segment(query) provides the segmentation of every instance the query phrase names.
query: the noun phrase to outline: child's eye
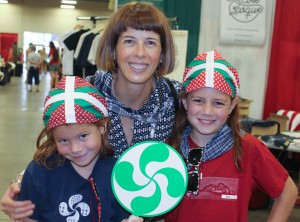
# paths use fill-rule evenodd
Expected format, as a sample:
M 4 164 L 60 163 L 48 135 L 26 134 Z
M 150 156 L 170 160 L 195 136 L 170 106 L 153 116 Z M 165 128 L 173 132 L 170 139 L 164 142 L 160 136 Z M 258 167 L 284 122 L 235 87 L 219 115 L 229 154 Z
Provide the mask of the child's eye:
M 203 100 L 201 99 L 193 99 L 193 102 L 198 103 L 198 104 L 203 103 Z
M 219 106 L 223 106 L 226 105 L 222 102 L 217 101 L 216 103 L 215 101 L 215 105 Z
M 87 135 L 88 134 L 81 134 L 80 136 L 80 140 L 82 140 L 86 139 Z
M 69 142 L 67 140 L 63 139 L 58 139 L 57 142 L 63 145 L 67 144 Z

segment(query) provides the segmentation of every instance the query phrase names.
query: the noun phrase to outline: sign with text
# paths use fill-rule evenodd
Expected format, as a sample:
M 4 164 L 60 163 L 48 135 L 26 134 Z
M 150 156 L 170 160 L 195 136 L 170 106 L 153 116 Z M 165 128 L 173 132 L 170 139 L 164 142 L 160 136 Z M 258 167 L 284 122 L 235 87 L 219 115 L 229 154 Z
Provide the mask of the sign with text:
M 266 10 L 266 0 L 221 0 L 221 17 L 220 40 L 221 44 L 239 45 L 252 46 L 262 46 L 265 41 Z

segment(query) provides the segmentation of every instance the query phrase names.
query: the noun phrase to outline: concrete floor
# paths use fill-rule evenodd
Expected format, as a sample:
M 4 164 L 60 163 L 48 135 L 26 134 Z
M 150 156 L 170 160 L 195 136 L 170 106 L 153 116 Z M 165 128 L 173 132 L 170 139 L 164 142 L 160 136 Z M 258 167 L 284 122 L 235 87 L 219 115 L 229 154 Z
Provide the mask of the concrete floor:
M 7 188 L 9 183 L 17 174 L 23 170 L 32 158 L 35 148 L 35 141 L 38 134 L 42 127 L 42 120 L 43 102 L 50 88 L 49 79 L 49 73 L 45 75 L 41 75 L 40 92 L 36 93 L 34 89 L 30 94 L 25 83 L 25 74 L 21 77 L 12 77 L 10 83 L 5 86 L 0 86 L 0 167 L 0 195 L 2 195 Z M 262 210 L 249 211 L 249 222 L 261 222 L 266 220 L 269 213 L 269 209 L 264 209 Z M 300 222 L 300 208 L 294 208 L 291 216 L 288 222 Z M 0 211 L 0 221 L 9 221 L 8 217 Z

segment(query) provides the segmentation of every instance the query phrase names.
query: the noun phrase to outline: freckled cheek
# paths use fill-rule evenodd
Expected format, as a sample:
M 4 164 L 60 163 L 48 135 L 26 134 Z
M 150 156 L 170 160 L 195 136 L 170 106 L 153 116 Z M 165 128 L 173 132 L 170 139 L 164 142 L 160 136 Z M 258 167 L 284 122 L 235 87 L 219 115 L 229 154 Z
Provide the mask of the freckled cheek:
M 96 139 L 90 143 L 86 144 L 86 147 L 91 150 L 100 150 L 102 144 L 100 139 L 96 138 L 98 139 Z M 98 142 L 93 142 L 96 141 Z
M 194 108 L 192 107 L 188 107 L 188 109 L 187 114 L 189 118 L 191 117 L 195 117 L 201 114 L 201 110 L 199 109 Z
M 228 115 L 228 110 L 225 110 L 218 112 L 217 115 L 219 119 L 222 119 L 226 121 L 228 117 L 229 113 Z
M 187 106 L 187 109 L 188 113 L 194 113 L 192 114 L 199 113 L 201 112 L 201 108 L 198 106 L 191 104 Z
M 58 152 L 63 156 L 68 155 L 70 151 L 65 147 L 59 146 L 58 144 L 57 148 Z

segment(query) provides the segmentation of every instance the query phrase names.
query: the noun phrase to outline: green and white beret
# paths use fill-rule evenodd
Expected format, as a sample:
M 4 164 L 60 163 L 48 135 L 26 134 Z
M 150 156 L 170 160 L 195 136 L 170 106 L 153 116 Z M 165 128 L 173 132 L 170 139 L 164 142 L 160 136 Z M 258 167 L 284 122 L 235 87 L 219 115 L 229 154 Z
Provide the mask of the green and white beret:
M 98 121 L 108 116 L 108 112 L 107 103 L 105 97 L 87 81 L 79 77 L 75 76 L 66 76 L 57 84 L 56 88 L 53 89 L 45 99 L 43 118 L 44 123 L 48 130 L 58 126 L 66 124 L 79 123 L 93 123 Z
M 198 55 L 186 68 L 183 76 L 182 87 L 181 92 L 182 94 L 191 92 L 200 88 L 208 87 L 216 89 L 225 93 L 234 98 L 237 96 L 240 88 L 240 84 L 237 70 L 227 61 L 226 61 L 218 51 L 214 50 L 212 51 L 206 52 Z

